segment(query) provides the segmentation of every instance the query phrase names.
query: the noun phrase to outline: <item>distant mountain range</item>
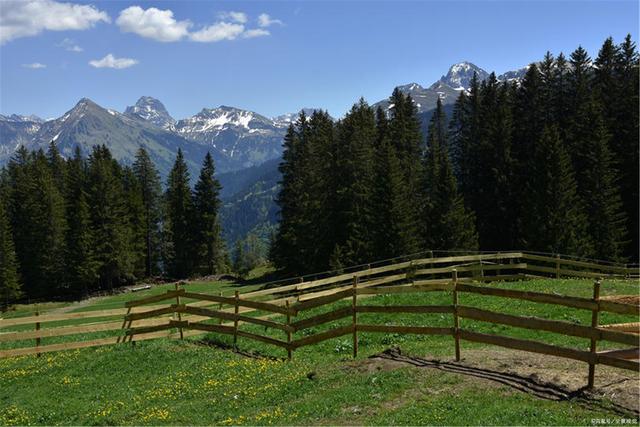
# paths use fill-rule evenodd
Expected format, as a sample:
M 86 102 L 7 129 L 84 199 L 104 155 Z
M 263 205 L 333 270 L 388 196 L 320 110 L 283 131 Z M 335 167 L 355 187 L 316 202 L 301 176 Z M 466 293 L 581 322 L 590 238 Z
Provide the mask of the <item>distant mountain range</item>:
M 182 149 L 190 171 L 192 179 L 196 178 L 202 161 L 207 151 L 211 151 L 223 188 L 223 205 L 222 220 L 228 242 L 232 242 L 250 232 L 266 237 L 273 229 L 278 212 L 274 201 L 278 191 L 279 172 L 277 168 L 282 152 L 282 141 L 288 125 L 297 119 L 299 113 L 291 113 L 271 118 L 249 111 L 227 106 L 204 108 L 194 116 L 177 120 L 170 115 L 161 101 L 149 96 L 143 96 L 133 105 L 120 112 L 104 108 L 86 98 L 81 99 L 74 107 L 59 118 L 46 121 L 36 116 L 0 116 L 0 166 L 6 163 L 21 145 L 31 149 L 45 149 L 52 140 L 64 156 L 71 156 L 77 145 L 87 155 L 94 145 L 104 144 L 109 148 L 116 159 L 126 164 L 132 163 L 137 149 L 144 145 L 165 179 L 173 163 L 178 149 Z M 400 91 L 411 95 L 416 105 L 425 131 L 439 97 L 442 101 L 446 112 L 450 112 L 461 91 L 467 91 L 475 71 L 480 80 L 486 79 L 490 73 L 469 62 L 462 62 L 451 66 L 447 73 L 427 88 L 415 82 L 399 86 Z M 497 76 L 499 80 L 518 81 L 526 74 L 527 67 Z M 389 102 L 385 99 L 372 105 L 388 110 Z M 304 108 L 305 114 L 310 115 L 315 109 Z

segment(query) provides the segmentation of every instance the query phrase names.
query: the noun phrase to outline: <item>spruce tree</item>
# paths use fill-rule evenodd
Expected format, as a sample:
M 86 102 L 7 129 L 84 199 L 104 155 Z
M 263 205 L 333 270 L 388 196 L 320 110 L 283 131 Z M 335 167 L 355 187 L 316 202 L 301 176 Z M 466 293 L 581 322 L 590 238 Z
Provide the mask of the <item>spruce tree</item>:
M 308 260 L 305 259 L 304 246 L 308 236 L 304 236 L 301 232 L 306 223 L 305 217 L 307 198 L 306 194 L 307 190 L 305 176 L 304 161 L 306 148 L 305 141 L 308 137 L 308 127 L 306 114 L 302 111 L 295 125 L 290 125 L 284 138 L 284 147 L 282 161 L 278 167 L 281 174 L 280 189 L 276 202 L 280 208 L 280 223 L 270 251 L 270 257 L 277 268 L 287 273 L 300 273 L 305 271 Z
M 619 107 L 616 112 L 615 123 L 609 131 L 612 135 L 610 142 L 612 152 L 617 160 L 615 166 L 618 171 L 620 187 L 624 210 L 627 216 L 627 226 L 629 241 L 626 252 L 637 262 L 639 258 L 640 242 L 639 243 L 640 233 L 639 227 L 640 217 L 639 206 L 640 158 L 638 137 L 640 133 L 639 124 L 639 83 L 640 79 L 639 64 L 639 57 L 636 45 L 632 40 L 629 34 L 619 46 L 616 68 L 616 75 L 619 80 L 619 97 L 615 102 Z
M 224 243 L 220 235 L 219 213 L 220 205 L 219 194 L 222 186 L 214 176 L 215 170 L 212 156 L 208 151 L 201 169 L 199 178 L 195 186 L 193 199 L 194 207 L 193 235 L 197 267 L 199 271 L 209 275 L 220 272 L 223 267 L 223 259 L 220 252 L 221 247 Z
M 405 210 L 402 214 L 402 222 L 406 224 L 408 230 L 404 233 L 403 243 L 406 252 L 395 256 L 418 252 L 420 245 L 420 241 L 416 232 L 418 228 L 422 169 L 422 162 L 423 142 L 419 119 L 417 115 L 417 109 L 410 95 L 404 95 L 397 87 L 389 98 L 390 106 L 390 117 L 388 125 L 388 142 L 393 145 L 393 152 L 399 162 L 399 166 L 404 176 L 403 183 L 394 190 L 404 193 L 394 196 L 405 201 L 396 205 L 397 210 L 403 205 Z
M 71 294 L 78 296 L 87 296 L 90 289 L 95 286 L 97 277 L 97 267 L 93 254 L 93 240 L 90 229 L 91 225 L 89 206 L 87 200 L 87 182 L 86 165 L 79 148 L 76 147 L 74 157 L 68 161 L 65 187 L 66 191 L 65 200 L 67 216 L 66 247 L 66 278 Z
M 516 236 L 516 213 L 513 203 L 513 162 L 511 152 L 512 133 L 513 129 L 511 92 L 508 85 L 498 83 L 493 73 L 480 86 L 481 100 L 479 108 L 477 136 L 471 142 L 468 153 L 468 181 L 464 190 L 464 196 L 470 207 L 475 212 L 481 250 L 507 250 L 514 247 Z
M 624 248 L 627 244 L 626 237 L 626 219 L 622 206 L 615 170 L 612 166 L 612 157 L 609 147 L 609 137 L 596 105 L 592 105 L 593 110 L 588 113 L 589 120 L 593 125 L 593 133 L 589 135 L 584 135 L 580 145 L 582 151 L 578 154 L 581 160 L 580 164 L 584 165 L 578 184 L 578 192 L 585 204 L 588 221 L 587 229 L 593 243 L 594 251 L 593 256 L 599 259 L 621 261 L 625 259 Z
M 106 146 L 94 146 L 88 159 L 87 186 L 87 200 L 90 210 L 91 231 L 93 242 L 93 254 L 97 270 L 99 287 L 103 289 L 111 289 L 133 279 L 134 257 L 130 245 L 131 241 L 129 220 L 125 194 L 123 187 L 123 172 L 121 167 L 113 158 Z
M 128 244 L 132 273 L 137 278 L 146 277 L 147 258 L 146 241 L 146 210 L 144 204 L 142 185 L 131 167 L 125 165 L 122 169 L 122 186 L 125 205 L 127 223 Z
M 578 255 L 587 255 L 591 253 L 591 245 L 587 236 L 586 221 L 581 201 L 577 194 L 577 188 L 569 155 L 561 142 L 558 130 L 553 126 L 544 128 L 540 138 L 536 143 L 531 164 L 532 169 L 529 169 L 530 179 L 527 191 L 525 208 L 522 212 L 523 229 L 521 236 L 521 248 L 534 251 Z
M 406 176 L 402 167 L 395 148 L 388 139 L 384 139 L 376 152 L 376 180 L 373 194 L 374 216 L 375 225 L 374 230 L 374 246 L 375 259 L 388 259 L 416 253 L 418 245 L 418 231 L 417 224 L 411 211 L 415 207 L 406 190 Z
M 145 256 L 145 276 L 148 277 L 160 273 L 161 247 L 162 194 L 159 174 L 148 153 L 144 147 L 140 147 L 136 154 L 135 162 L 133 164 L 133 171 L 139 183 L 144 211 L 143 215 L 143 225 Z
M 325 271 L 329 266 L 329 259 L 334 246 L 339 242 L 343 242 L 344 236 L 340 235 L 340 223 L 338 211 L 339 191 L 342 186 L 338 162 L 341 158 L 335 139 L 333 121 L 325 111 L 315 110 L 307 122 L 307 129 L 304 133 L 300 132 L 301 136 L 302 150 L 298 175 L 302 190 L 299 194 L 300 198 L 300 219 L 298 223 L 298 234 L 305 237 L 300 240 L 299 250 L 303 261 L 303 272 Z
M 373 246 L 373 230 L 375 226 L 374 211 L 371 201 L 373 193 L 375 176 L 374 163 L 374 146 L 377 136 L 376 121 L 373 110 L 362 98 L 337 126 L 338 144 L 337 164 L 334 171 L 327 171 L 330 175 L 339 177 L 339 188 L 335 195 L 337 200 L 334 209 L 335 220 L 332 232 L 328 230 L 329 234 L 334 236 L 336 246 L 332 250 L 333 265 L 353 265 L 365 263 L 374 257 Z
M 168 273 L 170 277 L 179 279 L 189 277 L 193 272 L 194 263 L 192 258 L 194 257 L 192 224 L 193 214 L 193 202 L 192 195 L 189 185 L 189 173 L 181 150 L 179 148 L 175 162 L 169 175 L 165 197 L 166 201 L 167 243 L 167 249 L 165 254 Z
M 13 237 L 7 212 L 5 208 L 5 200 L 4 195 L 0 199 L 0 296 L 2 299 L 2 304 L 5 308 L 13 301 L 22 295 L 18 272 L 18 267 L 14 244 L 13 243 Z
M 428 130 L 427 153 L 425 158 L 424 195 L 425 200 L 422 217 L 421 232 L 424 243 L 424 247 L 441 250 L 461 249 L 472 250 L 478 250 L 478 239 L 475 229 L 475 217 L 465 209 L 463 198 L 458 192 L 456 179 L 453 173 L 448 151 L 447 132 L 446 120 L 440 98 L 438 98 L 436 110 L 431 119 Z

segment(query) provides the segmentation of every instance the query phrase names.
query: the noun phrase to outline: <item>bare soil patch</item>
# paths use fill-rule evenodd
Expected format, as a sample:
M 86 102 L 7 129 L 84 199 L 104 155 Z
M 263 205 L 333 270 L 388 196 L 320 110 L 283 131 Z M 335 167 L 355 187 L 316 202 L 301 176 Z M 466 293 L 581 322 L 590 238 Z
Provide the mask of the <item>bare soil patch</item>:
M 554 357 L 510 350 L 484 349 L 467 350 L 462 353 L 462 360 L 458 362 L 406 355 L 398 348 L 392 348 L 362 361 L 354 362 L 347 366 L 363 371 L 388 370 L 410 365 L 420 368 L 429 368 L 461 375 L 472 380 L 473 384 L 466 381 L 458 385 L 452 384 L 448 392 L 455 393 L 457 387 L 467 387 L 480 383 L 484 386 L 494 386 L 505 385 L 515 390 L 533 395 L 541 399 L 561 401 L 572 400 L 589 407 L 604 407 L 627 415 L 631 414 L 640 415 L 640 379 L 635 372 L 600 365 L 596 366 L 595 386 L 593 390 L 586 390 L 588 367 L 585 363 Z

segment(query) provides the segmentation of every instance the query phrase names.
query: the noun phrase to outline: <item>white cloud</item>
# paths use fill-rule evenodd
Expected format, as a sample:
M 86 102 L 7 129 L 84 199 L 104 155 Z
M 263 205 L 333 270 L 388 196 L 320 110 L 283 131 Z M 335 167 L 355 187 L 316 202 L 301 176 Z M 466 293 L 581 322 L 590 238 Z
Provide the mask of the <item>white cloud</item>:
M 76 44 L 74 40 L 69 38 L 65 38 L 58 44 L 55 46 L 63 48 L 68 51 L 78 53 L 83 51 L 83 48 Z
M 134 33 L 143 37 L 163 42 L 173 42 L 187 38 L 193 42 L 209 43 L 242 38 L 251 38 L 267 36 L 271 33 L 263 27 L 282 23 L 281 21 L 272 19 L 269 15 L 263 14 L 259 16 L 259 25 L 263 28 L 253 29 L 246 29 L 245 25 L 248 21 L 248 17 L 244 12 L 232 11 L 221 12 L 218 16 L 220 20 L 197 30 L 192 31 L 193 24 L 188 20 L 177 21 L 172 10 L 162 10 L 152 7 L 145 9 L 138 6 L 131 6 L 121 11 L 116 21 L 121 31 Z
M 272 19 L 269 14 L 264 13 L 259 15 L 258 20 L 258 25 L 263 28 L 268 27 L 275 24 L 279 25 L 283 25 L 282 21 L 278 19 Z
M 242 35 L 243 38 L 252 38 L 265 36 L 269 36 L 270 34 L 271 33 L 267 30 L 263 29 L 250 29 L 245 31 Z
M 35 62 L 37 63 L 26 64 L 22 64 L 23 69 L 24 68 L 35 69 L 41 69 L 46 68 L 46 65 L 41 63 L 39 63 Z
M 171 42 L 180 40 L 189 34 L 189 29 L 192 24 L 189 20 L 175 21 L 172 10 L 162 10 L 152 7 L 145 10 L 138 6 L 131 6 L 121 11 L 116 21 L 117 24 L 123 32 L 131 32 L 139 35 L 143 37 L 163 42 Z
M 90 5 L 83 5 L 71 3 L 62 3 L 51 0 L 5 0 L 0 2 L 0 45 L 12 40 L 23 37 L 34 36 L 46 30 L 55 31 L 78 30 L 84 30 L 92 27 L 99 22 L 111 22 L 108 14 Z
M 219 14 L 219 18 L 223 20 L 228 20 L 232 21 L 236 23 L 243 24 L 247 23 L 248 19 L 246 14 L 242 12 L 230 11 L 228 12 L 222 12 Z
M 122 69 L 130 67 L 134 65 L 138 64 L 139 61 L 129 58 L 115 58 L 112 54 L 108 54 L 103 58 L 99 60 L 93 60 L 88 63 L 95 68 L 105 68 Z
M 240 24 L 236 24 L 224 22 L 219 22 L 206 27 L 196 32 L 191 33 L 190 37 L 192 41 L 201 42 L 215 42 L 225 40 L 234 40 L 244 32 L 244 26 Z

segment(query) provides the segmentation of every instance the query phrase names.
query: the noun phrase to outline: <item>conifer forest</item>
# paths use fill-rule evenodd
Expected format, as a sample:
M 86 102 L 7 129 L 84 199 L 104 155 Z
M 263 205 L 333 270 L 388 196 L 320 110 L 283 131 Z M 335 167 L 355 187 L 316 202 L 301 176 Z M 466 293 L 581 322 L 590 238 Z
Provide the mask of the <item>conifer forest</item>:
M 635 42 L 629 36 L 620 42 L 607 38 L 594 59 L 580 46 L 568 55 L 546 53 L 539 62 L 531 63 L 522 81 L 498 81 L 494 73 L 482 81 L 475 77 L 468 91 L 461 91 L 451 114 L 439 103 L 428 123 L 421 123 L 413 99 L 396 88 L 389 98 L 389 109 L 374 108 L 361 98 L 344 117 L 334 121 L 325 111 L 303 112 L 287 130 L 280 167 L 279 224 L 270 241 L 269 258 L 280 274 L 290 276 L 335 269 L 432 250 L 501 251 L 517 249 L 613 261 L 638 262 L 639 127 L 638 108 L 639 57 Z M 22 299 L 80 298 L 98 290 L 108 290 L 148 278 L 180 279 L 224 273 L 240 268 L 221 236 L 219 184 L 212 155 L 203 158 L 199 175 L 192 178 L 180 151 L 165 183 L 161 179 L 155 163 L 142 145 L 131 165 L 117 162 L 105 146 L 95 146 L 91 152 L 62 158 L 53 140 L 48 150 L 30 151 L 21 147 L 0 172 L 0 290 L 3 304 Z

